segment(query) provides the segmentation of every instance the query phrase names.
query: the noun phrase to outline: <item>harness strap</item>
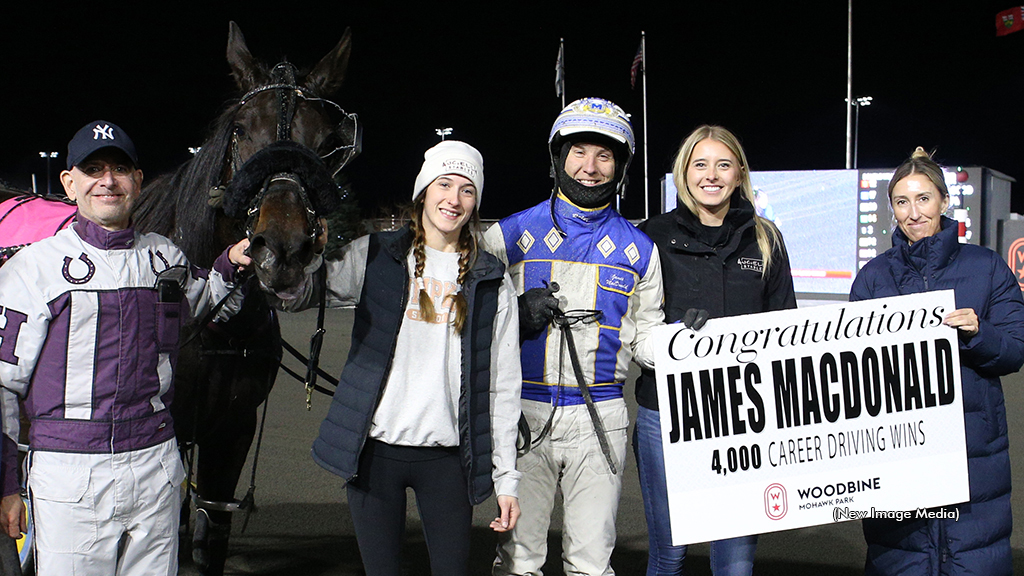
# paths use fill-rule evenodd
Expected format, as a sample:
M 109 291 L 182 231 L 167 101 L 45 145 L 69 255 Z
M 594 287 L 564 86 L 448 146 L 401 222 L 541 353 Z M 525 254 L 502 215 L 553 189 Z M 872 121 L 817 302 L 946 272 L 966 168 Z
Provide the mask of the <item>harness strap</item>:
M 307 410 L 311 410 L 312 391 L 317 387 L 318 365 L 323 341 L 326 303 L 326 266 L 322 266 L 318 274 L 319 294 L 319 304 L 317 324 L 317 328 L 311 337 L 310 344 L 310 354 L 307 363 L 307 371 L 305 382 Z
M 273 90 L 277 92 L 279 113 L 276 135 L 278 140 L 289 140 L 291 136 L 291 127 L 299 97 L 305 102 L 317 103 L 326 111 L 338 113 L 349 123 L 351 132 L 351 142 L 347 144 L 338 144 L 320 157 L 325 158 L 342 151 L 342 158 L 338 160 L 331 172 L 332 177 L 336 176 L 348 163 L 362 151 L 362 127 L 356 114 L 347 112 L 337 103 L 329 99 L 318 96 L 308 88 L 296 84 L 296 67 L 286 60 L 275 65 L 271 73 L 272 77 L 270 83 L 253 88 L 242 96 L 237 105 L 236 111 L 246 104 L 254 97 L 264 92 Z M 243 164 L 239 151 L 237 134 L 232 134 L 228 154 L 223 158 L 222 182 L 230 181 Z M 211 188 L 211 206 L 215 206 L 219 199 L 220 193 L 215 191 L 216 185 Z
M 256 488 L 255 483 L 269 400 L 269 396 L 263 403 L 263 409 L 257 435 L 249 486 L 245 496 L 240 500 L 227 502 L 207 500 L 200 497 L 198 493 L 191 488 L 191 481 L 187 482 L 187 489 L 186 500 L 190 496 L 197 509 L 197 513 L 207 514 L 208 511 L 233 512 L 244 511 L 245 515 L 243 519 L 242 532 L 246 530 L 251 514 L 257 510 L 254 494 Z M 193 430 L 193 442 L 187 447 L 188 471 L 188 478 L 191 479 L 195 455 L 195 430 Z
M 262 441 L 269 402 L 269 393 L 264 402 L 254 455 L 250 478 L 250 484 L 246 494 L 243 498 L 239 505 L 241 509 L 245 510 L 241 532 L 244 532 L 247 527 L 252 512 L 256 511 L 254 495 L 255 489 L 255 482 Z
M 613 475 L 617 474 L 617 468 L 611 453 L 611 449 L 604 426 L 585 380 L 576 349 L 570 325 L 563 323 L 560 327 L 561 333 L 567 346 L 572 367 L 581 393 L 590 416 L 602 451 Z
M 310 361 L 307 357 L 282 338 L 281 341 L 282 347 L 296 359 L 304 365 L 308 365 Z M 328 373 L 317 365 L 316 370 L 319 377 L 323 379 L 333 386 L 337 387 L 339 380 Z M 299 382 L 305 383 L 306 379 L 301 375 L 287 366 L 282 361 L 280 368 Z M 315 390 L 329 396 L 333 396 L 334 392 L 318 384 L 314 384 Z
M 289 140 L 291 132 L 291 123 L 295 112 L 296 92 L 293 88 L 295 84 L 295 66 L 288 61 L 276 64 L 271 73 L 274 83 L 282 86 L 277 91 L 279 109 L 277 131 L 277 140 Z

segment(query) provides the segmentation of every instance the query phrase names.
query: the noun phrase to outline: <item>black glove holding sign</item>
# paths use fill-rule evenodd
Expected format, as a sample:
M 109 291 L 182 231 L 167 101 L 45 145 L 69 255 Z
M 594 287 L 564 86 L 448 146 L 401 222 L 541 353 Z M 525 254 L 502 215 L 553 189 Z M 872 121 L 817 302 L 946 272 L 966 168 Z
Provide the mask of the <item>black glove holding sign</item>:
M 543 288 L 538 287 L 528 290 L 518 297 L 520 332 L 520 338 L 524 339 L 531 336 L 544 329 L 552 320 L 556 313 L 560 312 L 559 300 L 552 295 L 560 289 L 556 281 Z
M 676 322 L 683 324 L 684 327 L 697 331 L 701 329 L 709 318 L 709 312 L 706 310 L 694 308 L 690 308 L 685 313 L 682 319 Z

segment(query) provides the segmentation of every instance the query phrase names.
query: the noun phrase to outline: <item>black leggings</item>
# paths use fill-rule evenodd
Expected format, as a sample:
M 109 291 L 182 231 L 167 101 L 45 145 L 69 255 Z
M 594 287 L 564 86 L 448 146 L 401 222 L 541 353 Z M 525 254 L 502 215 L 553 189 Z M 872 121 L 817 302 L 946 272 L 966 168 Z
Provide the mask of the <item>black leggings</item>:
M 436 576 L 465 576 L 468 572 L 468 565 L 472 511 L 457 448 L 410 447 L 390 445 L 369 439 L 360 459 L 358 476 L 347 486 L 348 501 L 366 576 L 399 576 L 401 572 L 401 550 L 406 518 L 406 487 L 414 490 L 429 555 L 432 574 Z

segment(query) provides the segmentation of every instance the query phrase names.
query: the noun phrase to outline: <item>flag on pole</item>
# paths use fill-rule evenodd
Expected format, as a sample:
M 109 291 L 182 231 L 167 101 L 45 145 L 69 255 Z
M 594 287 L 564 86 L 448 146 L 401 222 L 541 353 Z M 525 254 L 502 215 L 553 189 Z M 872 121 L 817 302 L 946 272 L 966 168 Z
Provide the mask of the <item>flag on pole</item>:
M 556 92 L 556 96 L 562 96 L 564 92 L 564 84 L 565 80 L 564 67 L 564 46 L 563 41 L 561 38 L 556 64 L 555 88 Z
M 1002 36 L 1007 35 L 1024 29 L 1024 6 L 1018 6 L 999 12 L 996 16 L 996 36 Z
M 644 46 L 642 40 L 633 61 L 631 68 L 631 88 L 635 89 L 636 81 L 639 73 L 644 72 L 643 66 L 644 60 Z

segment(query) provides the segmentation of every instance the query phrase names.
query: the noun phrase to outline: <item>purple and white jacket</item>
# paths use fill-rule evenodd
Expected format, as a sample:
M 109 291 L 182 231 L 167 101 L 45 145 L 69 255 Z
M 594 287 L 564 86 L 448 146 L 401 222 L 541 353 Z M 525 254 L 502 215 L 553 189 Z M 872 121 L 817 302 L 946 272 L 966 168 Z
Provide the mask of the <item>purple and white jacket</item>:
M 231 290 L 235 270 L 224 251 L 209 272 L 190 266 L 182 252 L 169 240 L 157 234 L 138 234 L 133 229 L 111 232 L 81 218 L 72 227 L 20 251 L 0 269 L 0 383 L 2 387 L 4 433 L 10 438 L 18 438 L 18 395 L 31 421 L 29 444 L 33 450 L 87 453 L 118 453 L 154 446 L 175 436 L 169 408 L 173 395 L 173 370 L 176 361 L 179 329 L 191 316 L 199 316 Z M 157 285 L 158 275 L 168 270 L 179 272 L 181 291 L 166 291 L 161 298 Z M 220 313 L 219 319 L 233 314 L 241 305 L 241 296 L 236 294 Z

